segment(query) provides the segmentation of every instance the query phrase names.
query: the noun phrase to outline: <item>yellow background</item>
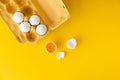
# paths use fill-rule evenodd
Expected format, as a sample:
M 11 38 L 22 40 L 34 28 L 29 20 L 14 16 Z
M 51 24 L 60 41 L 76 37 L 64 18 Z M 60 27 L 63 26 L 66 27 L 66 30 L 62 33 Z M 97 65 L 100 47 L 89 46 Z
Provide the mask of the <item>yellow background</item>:
M 41 40 L 37 43 L 33 45 L 27 44 L 29 43 L 22 44 L 18 43 L 14 36 L 10 31 L 7 26 L 1 18 L 0 21 L 0 80 L 120 80 L 120 0 L 63 0 L 71 14 L 71 18 L 64 24 L 59 28 L 52 32 L 45 38 Z M 51 55 L 46 53 L 44 49 L 45 45 L 45 44 L 50 41 L 55 41 L 58 45 L 58 51 L 65 51 L 66 53 L 65 58 L 62 60 L 57 60 L 56 57 L 56 53 L 55 53 Z M 78 45 L 76 49 L 72 50 L 67 49 L 65 45 L 66 41 L 71 37 L 75 37 L 78 41 Z

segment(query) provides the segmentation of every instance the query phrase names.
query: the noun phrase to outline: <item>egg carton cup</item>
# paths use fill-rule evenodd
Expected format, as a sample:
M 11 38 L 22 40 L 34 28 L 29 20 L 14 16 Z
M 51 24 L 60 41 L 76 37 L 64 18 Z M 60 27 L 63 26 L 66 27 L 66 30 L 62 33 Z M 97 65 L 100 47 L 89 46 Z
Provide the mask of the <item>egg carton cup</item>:
M 62 0 L 0 0 L 0 15 L 4 21 L 8 26 L 11 31 L 15 36 L 20 43 L 23 43 L 27 41 L 31 43 L 34 43 L 44 37 L 48 34 L 53 30 L 54 30 L 60 26 L 62 24 L 69 19 L 70 16 L 68 11 Z M 20 29 L 20 24 L 16 23 L 15 22 L 13 19 L 14 12 L 15 14 L 16 12 L 20 12 L 24 14 L 24 18 L 23 22 L 29 22 L 30 18 L 32 15 L 36 15 L 40 17 L 40 21 L 39 25 L 41 24 L 42 24 L 46 25 L 47 29 L 47 30 L 46 34 L 42 35 L 40 35 L 36 32 L 36 28 L 38 25 L 30 25 L 31 27 L 29 32 L 21 32 Z

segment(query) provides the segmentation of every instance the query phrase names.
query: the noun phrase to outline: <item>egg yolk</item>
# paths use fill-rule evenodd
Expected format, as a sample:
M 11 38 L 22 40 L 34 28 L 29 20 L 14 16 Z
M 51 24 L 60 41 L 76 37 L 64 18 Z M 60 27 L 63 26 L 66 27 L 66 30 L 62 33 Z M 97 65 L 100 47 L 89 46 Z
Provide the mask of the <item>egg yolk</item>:
M 57 47 L 55 43 L 53 42 L 51 42 L 47 44 L 46 47 L 47 52 L 52 53 L 56 51 L 57 49 Z

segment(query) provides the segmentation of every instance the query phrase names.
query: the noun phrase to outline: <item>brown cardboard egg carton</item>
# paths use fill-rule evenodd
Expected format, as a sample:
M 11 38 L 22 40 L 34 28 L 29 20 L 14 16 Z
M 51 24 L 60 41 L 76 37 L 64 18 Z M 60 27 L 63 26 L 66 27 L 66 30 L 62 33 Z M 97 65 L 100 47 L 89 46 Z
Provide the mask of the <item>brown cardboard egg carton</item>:
M 2 18 L 6 23 L 10 29 L 16 37 L 17 38 L 19 42 L 23 43 L 27 41 L 30 41 L 28 42 L 33 43 L 39 40 L 44 37 L 51 31 L 57 28 L 58 27 L 67 20 L 68 20 L 69 16 L 70 16 L 68 11 L 67 11 L 66 7 L 62 1 L 63 0 L 0 0 L 0 15 Z M 18 11 L 22 12 L 25 16 L 24 21 L 28 21 L 30 16 L 34 14 L 36 14 L 40 16 L 41 20 L 41 22 L 39 23 L 45 24 L 47 26 L 48 30 L 46 34 L 42 36 L 37 34 L 35 30 L 37 28 L 34 26 L 31 27 L 31 31 L 30 31 L 26 33 L 21 32 L 19 28 L 20 25 L 14 22 L 13 19 L 13 14 Z

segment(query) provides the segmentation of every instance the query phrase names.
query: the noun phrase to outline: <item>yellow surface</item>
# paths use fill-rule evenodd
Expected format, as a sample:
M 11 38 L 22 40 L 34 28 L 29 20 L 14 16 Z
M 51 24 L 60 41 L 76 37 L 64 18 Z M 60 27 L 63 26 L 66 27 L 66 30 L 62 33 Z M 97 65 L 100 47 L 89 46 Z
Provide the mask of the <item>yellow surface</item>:
M 5 23 L 4 23 L 2 19 L 0 19 L 0 37 L 1 35 L 0 42 L 0 80 L 120 80 L 120 0 L 63 0 L 67 6 L 70 12 L 71 16 L 71 18 L 64 24 L 61 27 L 54 31 L 45 38 L 41 40 L 37 43 L 33 45 L 27 44 L 29 43 L 22 44 L 18 43 L 14 36 L 9 30 Z M 58 45 L 58 51 L 65 51 L 66 55 L 64 59 L 60 61 L 56 59 L 56 53 L 55 53 L 51 55 L 46 53 L 44 49 L 45 45 L 45 44 L 50 41 L 55 41 Z M 65 44 L 67 40 L 72 37 L 76 37 L 78 41 L 78 45 L 76 49 L 74 50 L 70 50 L 66 48 Z

